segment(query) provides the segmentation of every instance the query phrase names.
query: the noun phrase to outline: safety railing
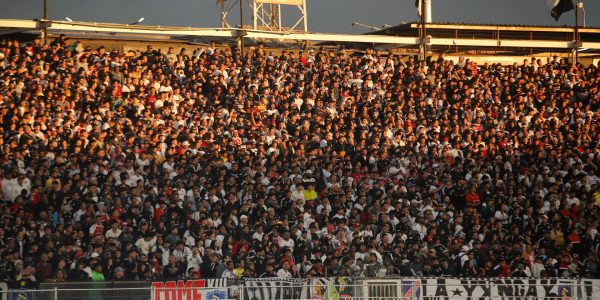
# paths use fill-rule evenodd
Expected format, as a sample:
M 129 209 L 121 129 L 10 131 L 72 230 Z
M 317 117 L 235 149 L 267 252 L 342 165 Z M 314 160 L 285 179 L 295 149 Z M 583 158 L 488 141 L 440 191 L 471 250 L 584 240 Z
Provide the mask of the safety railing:
M 196 287 L 192 288 L 166 288 L 159 292 L 155 289 L 151 287 L 143 288 L 113 288 L 109 289 L 105 288 L 93 289 L 57 289 L 48 290 L 32 289 L 26 290 L 16 289 L 0 291 L 0 299 L 5 300 L 179 300 L 203 300 L 207 299 L 222 300 L 237 300 L 237 298 L 230 298 L 225 294 L 210 294 L 215 289 L 207 288 L 200 288 Z
M 79 289 L 30 289 L 26 290 L 18 289 L 8 289 L 10 290 L 0 292 L 2 296 L 1 300 L 59 300 L 77 300 L 81 299 L 100 300 L 146 300 L 150 299 L 150 287 L 144 288 L 105 289 L 101 288 Z
M 10 288 L 5 284 L 0 283 L 0 300 L 153 300 L 218 300 L 222 299 L 243 300 L 303 300 L 307 299 L 330 300 L 430 300 L 444 299 L 527 300 L 539 299 L 600 300 L 600 280 L 592 279 L 517 279 L 413 278 L 384 278 L 358 279 L 342 277 L 336 278 L 291 279 L 268 278 L 248 279 L 241 281 L 228 281 L 224 279 L 211 279 L 147 282 L 136 282 L 148 286 L 140 287 L 120 287 L 119 282 L 107 283 L 81 283 L 72 285 L 77 287 L 64 286 L 51 288 L 30 289 Z

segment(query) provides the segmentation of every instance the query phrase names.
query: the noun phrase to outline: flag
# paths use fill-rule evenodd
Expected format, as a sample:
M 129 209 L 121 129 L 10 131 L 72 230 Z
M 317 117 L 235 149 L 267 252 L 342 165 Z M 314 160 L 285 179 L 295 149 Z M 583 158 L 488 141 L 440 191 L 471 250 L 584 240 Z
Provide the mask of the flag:
M 221 5 L 222 6 L 225 2 L 227 0 L 216 0 L 216 4 L 217 6 Z
M 420 0 L 415 0 L 415 5 L 417 8 L 419 17 L 421 17 L 422 13 L 422 2 L 424 1 Z
M 328 283 L 327 290 L 327 291 L 325 294 L 324 300 L 338 300 L 339 298 L 339 294 L 336 288 L 333 283 L 334 281 L 334 279 L 330 279 Z
M 556 22 L 557 21 L 563 13 L 573 10 L 575 7 L 572 0 L 549 0 L 552 9 L 551 12 L 551 16 L 555 18 Z

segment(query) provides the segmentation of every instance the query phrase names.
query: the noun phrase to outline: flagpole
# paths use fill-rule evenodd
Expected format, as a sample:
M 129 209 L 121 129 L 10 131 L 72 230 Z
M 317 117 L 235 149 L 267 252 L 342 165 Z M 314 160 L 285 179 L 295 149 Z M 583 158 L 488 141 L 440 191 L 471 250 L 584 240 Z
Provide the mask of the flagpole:
M 244 17 L 243 6 L 243 0 L 239 0 L 240 14 L 240 29 L 243 33 L 244 31 L 244 22 L 243 15 Z M 243 34 L 240 38 L 240 47 L 241 57 L 243 61 L 244 55 L 244 38 Z
M 579 32 L 578 27 L 579 27 L 578 10 L 578 6 L 576 6 L 575 9 L 575 27 L 574 32 L 575 36 L 574 41 L 575 39 L 575 45 L 574 64 L 576 65 L 578 61 L 579 36 Z
M 44 21 L 47 21 L 48 19 L 48 5 L 47 0 L 44 0 L 43 3 L 43 17 Z M 42 44 L 45 44 L 47 41 L 47 26 L 44 25 L 42 31 L 42 36 L 41 40 Z
M 421 12 L 421 28 L 420 55 L 420 60 L 425 60 L 425 45 L 424 43 L 426 35 L 425 14 L 424 0 L 419 0 L 420 2 Z

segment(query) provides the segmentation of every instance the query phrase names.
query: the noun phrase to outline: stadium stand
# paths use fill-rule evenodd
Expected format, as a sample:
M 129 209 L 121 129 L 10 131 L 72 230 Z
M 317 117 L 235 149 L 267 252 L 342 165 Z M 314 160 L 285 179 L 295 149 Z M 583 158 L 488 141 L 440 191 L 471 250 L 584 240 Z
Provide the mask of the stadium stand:
M 453 62 L 442 57 L 427 62 L 370 49 L 360 54 L 324 49 L 268 54 L 260 44 L 243 55 L 236 49 L 212 45 L 190 52 L 182 50 L 111 51 L 102 47 L 95 49 L 61 36 L 49 45 L 0 40 L 0 189 L 0 281 L 82 281 L 268 277 L 376 276 L 394 274 L 405 276 L 523 277 L 599 277 L 599 146 L 600 71 L 598 66 L 573 65 L 557 57 L 535 57 L 516 65 L 477 64 L 465 58 Z

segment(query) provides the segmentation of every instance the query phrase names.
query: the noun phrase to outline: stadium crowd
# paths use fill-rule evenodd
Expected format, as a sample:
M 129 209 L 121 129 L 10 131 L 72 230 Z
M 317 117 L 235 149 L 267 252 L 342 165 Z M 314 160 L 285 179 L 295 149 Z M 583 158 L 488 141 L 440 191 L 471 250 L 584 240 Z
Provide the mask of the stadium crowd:
M 243 55 L 235 48 L 208 46 L 191 51 L 181 50 L 112 51 L 103 47 L 93 49 L 63 36 L 48 44 L 0 40 L 0 196 L 0 281 L 12 282 L 142 280 L 157 279 L 338 276 L 369 277 L 397 274 L 404 276 L 523 277 L 599 277 L 599 253 L 600 71 L 598 66 L 573 65 L 558 57 L 526 60 L 520 65 L 479 64 L 464 58 L 452 62 L 441 56 L 426 62 L 371 49 L 358 53 L 324 49 L 270 53 L 260 44 Z

